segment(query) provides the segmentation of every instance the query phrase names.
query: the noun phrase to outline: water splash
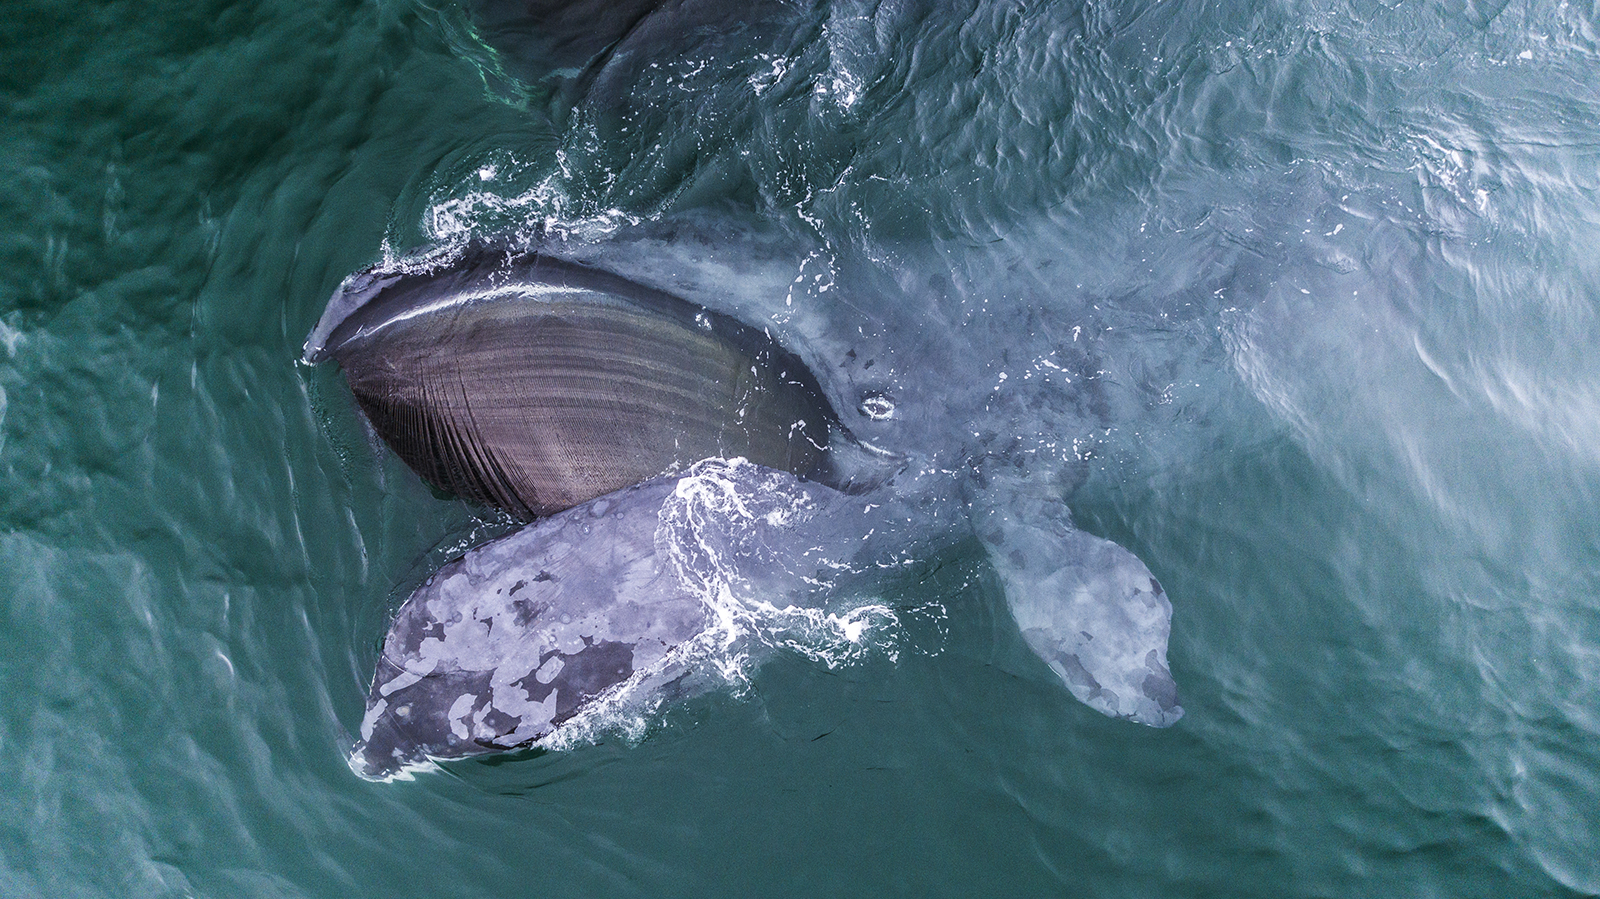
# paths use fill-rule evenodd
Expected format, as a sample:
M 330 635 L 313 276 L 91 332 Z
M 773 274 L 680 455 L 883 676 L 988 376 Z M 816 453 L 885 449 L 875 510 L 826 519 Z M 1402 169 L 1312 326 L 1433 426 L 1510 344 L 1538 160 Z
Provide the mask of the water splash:
M 904 631 L 902 612 L 875 597 L 833 589 L 839 575 L 855 571 L 849 557 L 861 535 L 841 526 L 833 492 L 737 458 L 703 460 L 690 468 L 661 507 L 655 538 L 658 554 L 682 588 L 705 604 L 707 626 L 703 631 L 595 699 L 536 745 L 551 750 L 576 748 L 610 737 L 634 743 L 649 733 L 663 706 L 676 697 L 719 689 L 742 695 L 760 664 L 777 652 L 792 652 L 834 670 L 875 657 L 898 659 Z

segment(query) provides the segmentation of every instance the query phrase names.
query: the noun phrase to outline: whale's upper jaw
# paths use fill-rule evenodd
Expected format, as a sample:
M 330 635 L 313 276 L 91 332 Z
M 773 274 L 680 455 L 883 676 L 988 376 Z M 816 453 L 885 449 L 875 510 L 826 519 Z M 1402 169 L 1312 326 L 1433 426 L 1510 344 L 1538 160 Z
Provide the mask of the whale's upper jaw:
M 464 244 L 431 246 L 372 266 L 347 276 L 331 296 L 324 311 L 303 346 L 302 361 L 311 364 L 341 357 L 343 349 L 393 324 L 509 292 L 530 293 L 555 284 L 603 292 L 625 282 L 611 274 L 505 244 L 474 240 Z

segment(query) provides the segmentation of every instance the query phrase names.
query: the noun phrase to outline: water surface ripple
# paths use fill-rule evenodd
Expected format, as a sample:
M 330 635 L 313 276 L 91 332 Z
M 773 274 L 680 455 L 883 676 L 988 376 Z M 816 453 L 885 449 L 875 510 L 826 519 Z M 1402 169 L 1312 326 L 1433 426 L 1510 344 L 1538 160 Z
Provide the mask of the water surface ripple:
M 1600 292 L 1600 7 L 1592 0 L 1220 0 L 684 2 L 652 11 L 587 69 L 511 25 L 499 0 L 149 5 L 19 0 L 0 24 L 0 669 L 0 895 L 14 897 L 629 896 L 1600 896 Z M 430 491 L 365 433 L 337 373 L 294 361 L 339 279 L 387 254 L 475 237 L 554 240 L 633 276 L 658 279 L 822 357 L 848 337 L 882 352 L 902 418 L 930 442 L 961 429 L 1072 465 L 1071 502 L 1081 527 L 1131 548 L 1163 581 L 1175 607 L 1170 659 L 1188 715 L 1164 732 L 1106 719 L 1072 701 L 1019 639 L 979 545 L 949 540 L 871 588 L 903 616 L 895 648 L 834 665 L 779 651 L 741 689 L 710 693 L 566 751 L 457 763 L 407 783 L 362 782 L 345 764 L 388 617 L 430 570 L 511 523 Z

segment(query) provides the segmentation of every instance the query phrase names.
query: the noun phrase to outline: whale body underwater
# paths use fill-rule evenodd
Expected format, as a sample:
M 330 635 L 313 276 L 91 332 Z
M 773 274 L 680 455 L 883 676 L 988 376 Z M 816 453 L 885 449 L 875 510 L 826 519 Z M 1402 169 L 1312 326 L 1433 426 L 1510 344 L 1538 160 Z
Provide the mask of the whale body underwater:
M 425 481 L 465 499 L 499 508 L 531 523 L 445 564 L 399 607 L 383 645 L 350 766 L 363 777 L 382 780 L 439 761 L 543 745 L 587 711 L 623 697 L 667 699 L 696 690 L 696 671 L 745 609 L 760 607 L 782 614 L 821 613 L 831 578 L 913 552 L 938 552 L 913 526 L 930 493 L 960 498 L 961 523 L 939 528 L 951 542 L 975 535 L 987 550 L 1023 638 L 1075 698 L 1103 714 L 1164 728 L 1184 714 L 1166 660 L 1172 605 L 1148 567 L 1121 546 L 1074 528 L 1062 495 L 1007 458 L 974 454 L 963 466 L 917 468 L 878 439 L 900 413 L 891 397 L 864 390 L 836 406 L 802 356 L 734 317 L 607 271 L 540 252 L 474 245 L 389 261 L 346 278 L 306 342 L 305 362 L 336 361 L 370 427 Z M 875 426 L 873 443 L 858 439 L 839 408 Z

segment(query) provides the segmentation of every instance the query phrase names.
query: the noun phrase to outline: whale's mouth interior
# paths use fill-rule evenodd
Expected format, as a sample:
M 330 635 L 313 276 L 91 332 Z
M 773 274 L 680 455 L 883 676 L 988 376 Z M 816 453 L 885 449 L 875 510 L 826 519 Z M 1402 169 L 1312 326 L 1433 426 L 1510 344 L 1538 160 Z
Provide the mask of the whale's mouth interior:
M 470 247 L 442 271 L 437 252 L 388 262 L 347 279 L 307 344 L 308 359 L 335 359 L 375 432 L 418 474 L 439 489 L 529 520 L 681 468 L 701 458 L 737 456 L 851 490 L 882 483 L 889 473 L 873 452 L 830 455 L 831 444 L 853 440 L 806 364 L 767 334 L 729 316 L 608 272 L 537 253 Z

